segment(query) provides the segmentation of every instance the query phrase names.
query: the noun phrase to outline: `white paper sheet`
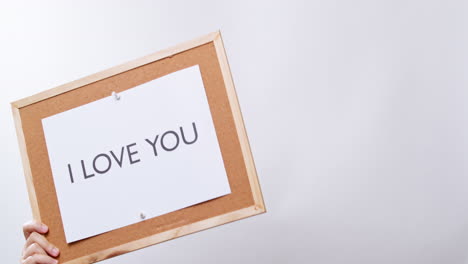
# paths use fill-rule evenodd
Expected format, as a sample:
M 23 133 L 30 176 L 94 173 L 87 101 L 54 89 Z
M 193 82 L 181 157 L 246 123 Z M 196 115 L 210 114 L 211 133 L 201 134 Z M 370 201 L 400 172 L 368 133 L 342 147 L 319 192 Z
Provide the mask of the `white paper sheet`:
M 148 219 L 228 194 L 230 189 L 198 65 L 165 76 L 120 93 L 120 101 L 112 96 L 78 107 L 42 120 L 55 186 L 67 242 L 72 242 L 119 228 L 141 221 L 141 212 Z M 156 156 L 152 143 L 156 146 Z

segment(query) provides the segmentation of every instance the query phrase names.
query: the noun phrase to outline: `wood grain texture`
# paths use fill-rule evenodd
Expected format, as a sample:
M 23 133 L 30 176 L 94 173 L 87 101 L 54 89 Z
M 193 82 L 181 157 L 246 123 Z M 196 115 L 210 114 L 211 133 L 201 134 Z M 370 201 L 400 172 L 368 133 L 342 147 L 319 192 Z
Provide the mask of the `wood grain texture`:
M 120 255 L 139 249 L 176 238 L 197 232 L 210 228 L 259 214 L 265 212 L 256 206 L 252 206 L 221 215 L 197 222 L 193 223 L 150 236 L 111 248 L 67 262 L 69 264 L 77 264 L 92 263 Z
M 47 224 L 50 230 L 46 237 L 61 249 L 60 263 L 91 263 L 105 259 L 181 236 L 264 212 L 265 209 L 243 121 L 219 31 L 203 37 L 133 61 L 12 103 L 32 208 L 35 218 Z M 45 118 L 109 96 L 114 91 L 118 93 L 155 79 L 198 64 L 199 65 L 222 156 L 232 193 L 228 195 L 134 224 L 69 244 L 66 243 L 41 120 Z
M 222 39 L 221 34 L 215 36 L 213 41 L 215 46 L 224 81 L 226 86 L 227 96 L 228 96 L 236 128 L 240 142 L 247 171 L 255 204 L 261 212 L 266 212 L 262 194 L 260 187 L 256 170 L 249 142 L 242 115 L 236 92 L 227 57 Z
M 23 167 L 26 182 L 27 186 L 29 199 L 32 211 L 33 218 L 40 221 L 41 217 L 36 196 L 35 186 L 33 182 L 32 174 L 28 155 L 27 154 L 27 150 L 23 130 L 22 123 L 19 112 L 19 109 L 12 105 L 12 110 L 18 141 Z
M 49 89 L 45 91 L 25 98 L 11 103 L 14 108 L 20 108 L 46 99 L 72 90 L 89 84 L 124 72 L 144 65 L 149 63 L 169 57 L 191 48 L 205 44 L 212 41 L 216 36 L 220 34 L 218 31 L 206 35 L 194 40 L 186 42 L 164 50 L 159 51 L 149 55 L 128 62 L 111 68 L 85 77 L 75 81 Z

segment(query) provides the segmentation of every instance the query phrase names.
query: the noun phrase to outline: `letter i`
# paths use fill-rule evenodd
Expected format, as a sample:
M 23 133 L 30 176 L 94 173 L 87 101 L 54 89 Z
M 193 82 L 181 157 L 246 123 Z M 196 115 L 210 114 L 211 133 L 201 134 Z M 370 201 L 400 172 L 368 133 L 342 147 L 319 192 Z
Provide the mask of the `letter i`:
M 70 164 L 68 164 L 68 168 L 70 177 L 71 183 L 74 183 L 73 175 L 72 174 L 72 170 Z

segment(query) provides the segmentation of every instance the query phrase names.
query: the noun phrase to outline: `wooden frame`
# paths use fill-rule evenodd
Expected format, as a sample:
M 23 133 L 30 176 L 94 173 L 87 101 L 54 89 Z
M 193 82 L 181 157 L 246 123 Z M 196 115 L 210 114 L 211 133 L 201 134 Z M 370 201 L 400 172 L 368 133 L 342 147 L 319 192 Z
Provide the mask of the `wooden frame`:
M 35 124 L 40 117 L 34 115 L 37 105 L 48 100 L 59 100 L 60 96 L 68 96 L 67 93 L 90 87 L 106 80 L 133 70 L 135 71 L 147 65 L 180 56 L 185 56 L 183 52 L 189 52 L 205 45 L 213 46 L 218 64 L 214 62 L 210 64 L 219 67 L 224 85 L 228 106 L 219 106 L 229 110 L 232 118 L 235 130 L 219 132 L 220 126 L 216 127 L 218 138 L 228 134 L 238 139 L 239 147 L 235 146 L 231 151 L 238 151 L 243 160 L 239 161 L 242 166 L 232 171 L 245 170 L 249 183 L 237 188 L 244 193 L 249 193 L 248 201 L 230 211 L 191 222 L 185 223 L 159 232 L 158 226 L 152 229 L 156 232 L 141 234 L 139 239 L 117 243 L 110 243 L 108 247 L 102 247 L 98 250 L 89 254 L 89 250 L 83 250 L 88 239 L 76 243 L 83 243 L 78 245 L 70 245 L 70 251 L 62 251 L 59 261 L 67 264 L 92 263 L 175 238 L 244 218 L 266 212 L 258 180 L 254 163 L 235 90 L 220 32 L 218 31 L 199 38 L 123 64 L 37 94 L 12 103 L 12 108 L 30 201 L 34 218 L 47 224 L 51 227 L 48 237 L 55 245 L 63 243 L 63 230 L 60 225 L 62 221 L 54 214 L 57 205 L 54 196 L 54 187 L 42 184 L 50 179 L 50 171 L 37 172 L 36 163 L 46 164 L 46 160 L 43 156 L 43 144 L 31 140 L 32 138 L 41 140 L 41 132 Z M 108 236 L 118 241 L 121 236 L 122 232 L 111 231 Z M 51 197 L 52 205 L 47 207 L 39 197 Z M 222 201 L 209 201 L 205 203 L 228 204 L 236 199 L 227 199 Z M 138 222 L 131 230 L 140 230 Z M 98 239 L 94 239 L 88 243 L 97 243 Z M 72 254 L 72 249 L 82 252 Z M 41 190 L 48 187 L 47 193 Z M 215 110 L 210 102 L 211 111 Z M 72 102 L 67 107 L 72 108 Z M 189 211 L 195 212 L 194 208 Z

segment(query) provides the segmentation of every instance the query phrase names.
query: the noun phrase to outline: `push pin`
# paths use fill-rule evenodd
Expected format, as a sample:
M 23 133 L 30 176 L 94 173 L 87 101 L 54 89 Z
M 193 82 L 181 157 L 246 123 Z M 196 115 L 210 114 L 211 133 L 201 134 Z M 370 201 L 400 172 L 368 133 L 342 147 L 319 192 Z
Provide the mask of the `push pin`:
M 114 95 L 115 100 L 120 100 L 120 95 L 118 94 L 114 91 L 112 93 L 113 97 Z
M 140 213 L 140 217 L 142 220 L 146 219 L 146 215 L 142 212 Z

